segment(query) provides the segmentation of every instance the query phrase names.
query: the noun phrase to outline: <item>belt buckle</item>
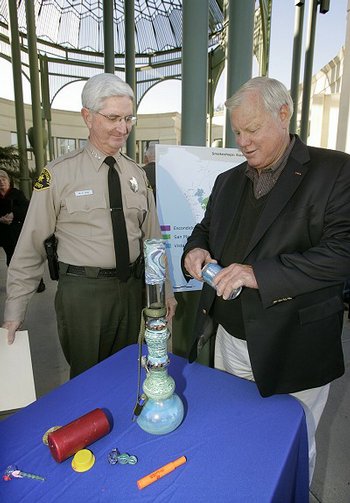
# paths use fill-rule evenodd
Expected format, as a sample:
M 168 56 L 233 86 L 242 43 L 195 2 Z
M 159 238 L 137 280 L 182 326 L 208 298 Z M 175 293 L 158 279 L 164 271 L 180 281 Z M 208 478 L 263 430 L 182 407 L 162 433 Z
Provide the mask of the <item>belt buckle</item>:
M 94 267 L 88 266 L 90 267 L 85 267 L 85 274 L 87 278 L 95 279 L 99 277 L 100 268 L 98 267 Z

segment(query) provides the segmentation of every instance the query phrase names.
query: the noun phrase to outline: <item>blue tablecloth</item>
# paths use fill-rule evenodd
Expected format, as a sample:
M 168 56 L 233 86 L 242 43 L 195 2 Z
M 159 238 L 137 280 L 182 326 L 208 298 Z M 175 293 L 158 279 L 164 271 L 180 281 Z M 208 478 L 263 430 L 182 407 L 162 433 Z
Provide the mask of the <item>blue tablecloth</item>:
M 0 423 L 0 469 L 2 474 L 8 465 L 15 464 L 23 471 L 35 473 L 46 478 L 44 482 L 28 479 L 0 480 L 0 503 L 107 502 L 198 503 L 202 502 L 277 503 L 308 503 L 308 462 L 306 425 L 302 407 L 292 397 L 285 395 L 263 398 L 259 395 L 255 384 L 198 364 L 188 364 L 185 359 L 171 355 L 169 374 L 175 378 L 177 393 L 185 404 L 184 422 L 172 433 L 160 436 L 147 433 L 131 420 L 136 397 L 138 347 L 134 345 L 125 349 L 43 397 Z M 52 426 L 65 424 L 98 407 L 107 409 L 113 416 L 114 426 L 109 434 L 89 446 L 97 459 L 93 468 L 86 473 L 76 473 L 71 467 L 71 458 L 61 463 L 56 462 L 42 440 L 43 434 Z M 187 456 L 187 463 L 144 489 L 137 489 L 136 480 L 183 455 Z M 109 465 L 107 455 L 114 448 L 138 457 L 137 465 Z

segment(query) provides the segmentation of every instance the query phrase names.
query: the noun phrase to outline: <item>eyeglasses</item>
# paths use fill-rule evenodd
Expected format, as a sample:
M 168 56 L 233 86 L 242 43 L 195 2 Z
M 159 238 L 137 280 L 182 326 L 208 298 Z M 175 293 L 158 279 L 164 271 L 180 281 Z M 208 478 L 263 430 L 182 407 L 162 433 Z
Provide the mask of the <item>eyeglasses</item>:
M 126 116 L 120 116 L 112 114 L 107 115 L 97 111 L 96 113 L 104 117 L 113 123 L 120 124 L 124 121 L 128 127 L 133 126 L 135 125 L 137 121 L 137 117 L 132 115 Z

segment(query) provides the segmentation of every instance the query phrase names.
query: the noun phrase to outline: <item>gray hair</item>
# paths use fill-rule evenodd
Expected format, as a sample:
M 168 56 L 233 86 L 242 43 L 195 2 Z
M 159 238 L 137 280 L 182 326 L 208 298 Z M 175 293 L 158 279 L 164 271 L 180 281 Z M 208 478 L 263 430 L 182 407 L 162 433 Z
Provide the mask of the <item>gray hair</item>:
M 6 173 L 8 172 L 2 169 L 0 169 L 0 177 L 2 177 L 7 178 L 10 182 L 10 177 L 8 173 Z
M 256 77 L 249 80 L 244 84 L 225 102 L 225 106 L 231 111 L 241 105 L 245 95 L 249 92 L 254 92 L 259 94 L 262 100 L 266 110 L 276 117 L 277 117 L 282 105 L 287 105 L 290 113 L 290 118 L 293 114 L 293 101 L 287 89 L 282 82 L 278 81 L 278 80 L 266 77 Z
M 103 106 L 103 101 L 107 98 L 115 96 L 119 96 L 122 97 L 127 96 L 134 102 L 134 94 L 132 88 L 125 82 L 116 75 L 109 73 L 103 73 L 91 77 L 86 83 L 82 91 L 81 100 L 82 98 L 82 106 L 96 112 L 100 110 Z

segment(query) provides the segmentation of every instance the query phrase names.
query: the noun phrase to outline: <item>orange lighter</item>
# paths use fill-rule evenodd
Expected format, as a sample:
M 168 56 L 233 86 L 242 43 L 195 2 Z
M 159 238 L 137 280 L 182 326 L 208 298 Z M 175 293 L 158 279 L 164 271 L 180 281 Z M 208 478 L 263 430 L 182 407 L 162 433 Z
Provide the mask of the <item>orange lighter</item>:
M 186 462 L 187 460 L 185 456 L 181 456 L 181 457 L 172 462 L 169 463 L 158 469 L 146 476 L 138 480 L 137 483 L 138 488 L 141 489 L 151 484 L 165 475 L 171 472 Z

